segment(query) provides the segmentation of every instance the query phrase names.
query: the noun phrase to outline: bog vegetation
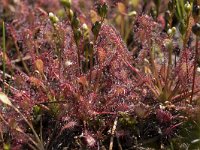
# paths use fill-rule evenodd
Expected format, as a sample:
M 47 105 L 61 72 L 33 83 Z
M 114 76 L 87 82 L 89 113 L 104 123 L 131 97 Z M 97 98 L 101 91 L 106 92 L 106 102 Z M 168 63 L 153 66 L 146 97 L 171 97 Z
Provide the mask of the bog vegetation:
M 200 70 L 199 47 L 200 25 L 200 0 L 194 0 L 80 0 L 0 0 L 0 7 L 0 131 L 0 149 L 9 150 L 31 149 L 36 150 L 77 150 L 81 149 L 116 150 L 130 149 L 134 150 L 153 149 L 167 149 L 171 150 L 180 149 L 200 149 L 200 122 L 199 118 L 200 108 Z

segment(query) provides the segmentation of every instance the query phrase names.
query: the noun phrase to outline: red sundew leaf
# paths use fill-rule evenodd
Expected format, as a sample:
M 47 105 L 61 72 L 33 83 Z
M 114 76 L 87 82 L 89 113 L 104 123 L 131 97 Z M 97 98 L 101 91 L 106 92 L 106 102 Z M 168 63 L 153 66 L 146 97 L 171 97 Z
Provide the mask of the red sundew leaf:
M 121 14 L 125 14 L 126 12 L 126 8 L 124 4 L 120 2 L 116 5 L 118 6 L 118 10 Z
M 61 88 L 67 91 L 68 92 L 70 92 L 73 96 L 75 94 L 75 90 L 74 86 L 70 85 L 72 84 L 66 83 L 62 83 L 64 84 L 61 84 L 60 88 Z
M 98 99 L 98 95 L 95 93 L 93 92 L 89 94 L 86 99 L 88 99 L 88 102 L 90 105 L 95 107 L 95 104 L 99 102 Z
M 175 129 L 179 126 L 183 124 L 182 122 L 174 125 L 172 125 L 165 130 L 164 133 L 164 134 L 168 136 L 172 134 Z
M 118 104 L 117 106 L 117 110 L 120 111 L 125 111 L 129 110 L 129 106 L 128 105 L 124 103 L 125 104 Z
M 37 70 L 41 73 L 43 73 L 44 69 L 44 64 L 42 60 L 41 59 L 37 59 L 35 62 L 35 66 Z
M 84 140 L 84 142 L 90 147 L 94 147 L 96 143 L 96 142 L 95 138 L 91 135 L 92 134 L 87 131 L 86 130 L 83 136 Z
M 28 80 L 32 83 L 31 84 L 39 88 L 40 87 L 45 88 L 45 87 L 41 80 L 38 79 L 32 76 L 28 78 L 30 79 Z
M 173 118 L 172 114 L 170 112 L 159 109 L 156 111 L 156 116 L 158 120 L 162 123 L 166 123 L 171 121 Z
M 163 15 L 159 15 L 158 18 L 158 23 L 161 24 L 162 28 L 164 29 L 166 25 L 166 23 L 165 19 Z
M 106 56 L 106 52 L 102 47 L 98 47 L 98 58 L 100 63 L 103 63 L 105 60 Z
M 126 89 L 123 87 L 119 86 L 115 88 L 115 94 L 118 96 L 127 94 L 126 93 Z
M 87 78 L 85 76 L 81 76 L 83 77 L 80 77 L 77 79 L 78 83 L 82 84 L 82 85 L 87 87 L 89 84 Z
M 163 34 L 161 37 L 160 34 L 162 30 L 162 26 L 153 20 L 153 18 L 148 16 L 149 15 L 141 15 L 139 16 L 138 16 L 135 22 L 135 25 L 134 30 L 137 40 L 141 42 L 144 47 L 151 47 L 151 43 L 153 39 L 156 43 L 156 44 L 161 45 L 166 37 L 167 36 Z
M 41 14 L 39 15 L 47 16 L 48 14 L 46 11 L 39 7 L 36 7 L 36 10 Z
M 70 130 L 74 128 L 78 123 L 74 121 L 71 121 L 67 123 L 61 128 L 60 134 L 65 130 Z
M 137 97 L 136 93 L 130 93 L 132 94 L 128 95 L 128 99 L 132 101 L 136 100 L 138 96 Z
M 68 116 L 62 116 L 61 119 L 63 122 L 69 122 L 71 118 Z
M 150 108 L 144 104 L 140 103 L 141 104 L 137 104 L 134 108 L 134 111 L 138 117 L 142 118 L 146 118 L 150 113 Z
M 118 113 L 114 112 L 109 112 L 103 111 L 101 112 L 93 111 L 93 115 L 116 115 Z
M 25 82 L 24 78 L 20 75 L 15 75 L 15 82 L 19 87 L 21 85 L 22 87 L 25 83 Z

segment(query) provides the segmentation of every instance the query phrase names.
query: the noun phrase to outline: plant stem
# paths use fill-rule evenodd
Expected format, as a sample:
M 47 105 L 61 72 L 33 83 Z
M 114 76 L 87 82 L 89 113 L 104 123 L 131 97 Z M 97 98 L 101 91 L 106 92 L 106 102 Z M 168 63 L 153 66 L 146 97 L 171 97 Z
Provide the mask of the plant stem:
M 18 114 L 22 116 L 23 119 L 28 125 L 32 131 L 37 141 L 38 142 L 36 146 L 37 146 L 37 148 L 41 150 L 45 150 L 44 147 L 43 143 L 36 132 L 32 125 L 22 113 L 13 105 L 12 106 L 12 107 Z
M 196 43 L 195 52 L 194 65 L 193 76 L 192 87 L 192 91 L 191 96 L 190 103 L 192 103 L 194 92 L 195 81 L 196 75 L 197 64 L 198 58 L 198 36 L 196 36 Z
M 23 66 L 25 70 L 28 75 L 30 74 L 29 68 L 28 67 L 24 61 L 24 58 L 23 58 L 21 53 L 19 49 L 19 45 L 18 47 L 17 42 L 14 38 L 13 36 L 13 38 L 15 47 L 19 57 L 20 62 L 21 61 Z
M 94 37 L 93 44 L 93 49 L 91 54 L 90 55 L 90 72 L 89 79 L 89 83 L 91 83 L 92 77 L 92 71 L 94 63 L 93 65 L 94 50 L 94 47 L 96 44 L 99 34 L 100 31 L 103 24 L 105 18 L 104 17 L 100 19 L 102 20 L 99 22 L 101 22 L 99 31 L 97 35 L 97 36 Z M 99 78 L 95 84 L 96 85 L 98 85 L 99 80 Z M 99 75 L 98 75 L 99 77 L 101 76 Z M 95 89 L 97 88 L 96 86 Z
M 110 141 L 109 150 L 112 150 L 113 148 L 114 136 L 117 125 L 118 119 L 118 117 L 116 117 L 114 122 L 113 125 L 111 132 L 111 137 Z
M 21 133 L 33 143 L 31 144 L 35 144 L 33 145 L 37 146 L 37 143 L 27 134 L 26 133 L 16 129 L 16 131 L 20 132 Z M 4 118 L 2 115 L 3 114 L 0 114 L 0 118 L 3 122 L 5 125 L 9 126 L 9 124 Z M 3 141 L 3 134 L 2 136 L 1 134 L 2 139 Z M 2 132 L 0 133 L 2 134 Z
M 159 76 L 158 71 L 155 64 L 154 59 L 154 49 L 155 49 L 154 45 L 153 45 L 150 51 L 150 61 L 152 68 L 151 67 L 152 71 L 153 75 L 154 73 L 155 80 L 159 90 L 162 91 L 162 88 L 161 83 L 159 79 Z
M 81 53 L 79 52 L 81 52 L 79 48 L 79 44 L 77 40 L 75 40 L 75 44 L 77 49 L 78 61 L 77 59 L 79 68 L 79 73 L 81 76 L 82 71 L 81 66 Z M 70 9 L 66 9 L 64 6 L 64 9 L 67 14 L 68 20 L 69 18 L 69 23 L 71 27 L 73 34 L 74 40 L 75 38 L 75 31 L 72 25 L 72 23 L 70 17 Z
M 79 71 L 80 75 L 82 71 L 81 66 L 81 59 L 80 54 L 81 56 L 80 52 L 78 42 L 75 41 L 75 42 L 77 49 L 78 61 Z M 74 32 L 74 31 L 73 30 L 73 32 Z
M 5 79 L 6 65 L 6 61 L 5 63 L 6 59 L 6 45 L 5 32 L 5 24 L 3 21 L 3 32 L 2 30 L 3 38 L 3 43 L 2 41 L 3 49 L 3 89 L 2 89 L 4 93 L 5 91 L 5 85 L 4 87 Z

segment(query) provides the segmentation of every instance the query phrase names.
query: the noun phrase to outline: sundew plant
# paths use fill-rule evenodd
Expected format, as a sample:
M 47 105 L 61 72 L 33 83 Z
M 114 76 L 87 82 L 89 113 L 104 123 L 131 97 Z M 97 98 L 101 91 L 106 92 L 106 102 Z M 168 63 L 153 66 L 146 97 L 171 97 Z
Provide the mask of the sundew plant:
M 0 0 L 0 148 L 4 150 L 110 150 L 141 150 L 148 149 L 153 150 L 200 149 L 200 62 L 199 48 L 200 30 L 200 0 L 194 0 L 86 0 Z

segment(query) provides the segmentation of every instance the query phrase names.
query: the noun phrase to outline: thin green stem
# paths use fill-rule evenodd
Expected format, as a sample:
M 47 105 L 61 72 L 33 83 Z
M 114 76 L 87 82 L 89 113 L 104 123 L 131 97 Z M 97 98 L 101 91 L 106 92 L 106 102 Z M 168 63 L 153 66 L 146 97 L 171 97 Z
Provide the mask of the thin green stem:
M 91 54 L 90 55 L 90 70 L 89 83 L 91 83 L 92 73 L 93 66 L 93 62 L 94 52 L 93 54 L 94 47 L 96 44 L 99 34 L 100 31 L 103 23 L 105 19 L 104 17 L 100 19 L 102 20 L 99 22 L 101 22 L 99 31 L 97 35 L 97 36 L 94 37 L 93 44 L 93 49 Z M 98 79 L 97 81 L 95 84 L 96 85 L 98 85 L 98 83 L 96 83 L 100 81 Z
M 6 39 L 5 35 L 6 37 L 5 32 L 5 24 L 3 21 L 3 33 L 2 31 L 3 37 L 3 43 L 2 41 L 3 49 L 3 92 L 5 92 L 5 85 L 4 87 L 5 80 L 6 66 L 6 61 L 5 63 L 6 59 Z
M 81 64 L 81 55 L 80 57 L 81 53 L 80 55 L 79 45 L 77 39 L 76 41 L 75 39 L 75 44 L 77 48 L 78 61 L 77 59 L 78 62 L 79 70 L 80 75 L 82 73 Z M 75 31 L 72 25 L 71 19 L 70 16 L 70 9 L 66 9 L 64 6 L 64 9 L 67 14 L 68 20 L 69 18 L 69 23 L 72 29 L 73 33 L 73 34 L 74 40 L 75 38 Z
M 156 7 L 156 20 L 158 18 L 160 6 L 160 1 L 159 3 Z
M 159 79 L 158 71 L 155 64 L 154 59 L 154 49 L 155 49 L 154 45 L 153 45 L 150 52 L 150 61 L 152 68 L 151 67 L 152 71 L 152 72 L 154 75 L 156 82 L 157 85 L 159 90 L 162 91 L 162 87 Z
M 170 88 L 170 84 L 174 83 L 173 82 L 172 80 L 171 82 L 171 77 L 172 63 L 172 56 L 173 46 L 171 43 L 168 49 L 168 53 L 169 51 L 168 56 L 168 60 L 167 73 L 165 81 L 164 89 L 165 89 L 167 93 L 165 94 L 167 94 Z
M 121 15 L 121 20 L 122 18 L 121 24 L 120 28 L 121 27 L 120 31 L 121 29 L 121 33 L 122 37 L 125 37 L 125 32 L 124 28 L 125 26 L 125 22 L 124 15 Z

